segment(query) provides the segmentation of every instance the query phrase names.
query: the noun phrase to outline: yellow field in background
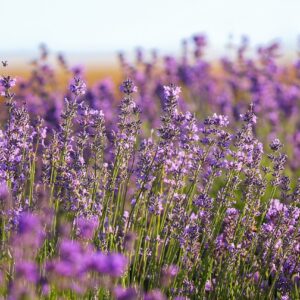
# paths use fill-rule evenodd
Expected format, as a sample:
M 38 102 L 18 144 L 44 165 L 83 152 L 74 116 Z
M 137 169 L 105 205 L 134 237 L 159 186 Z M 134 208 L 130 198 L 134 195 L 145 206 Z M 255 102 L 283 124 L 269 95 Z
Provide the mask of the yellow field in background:
M 87 81 L 91 86 L 98 81 L 107 78 L 109 78 L 115 82 L 120 82 L 123 78 L 122 72 L 119 67 L 115 66 L 104 66 L 98 65 L 100 66 L 96 66 L 90 67 L 88 66 L 84 68 L 84 77 L 83 79 Z M 18 79 L 28 79 L 30 76 L 33 68 L 27 67 L 15 67 L 9 68 L 5 68 L 7 69 L 2 68 L 0 75 L 9 75 Z M 56 78 L 60 84 L 62 84 L 69 80 L 72 76 L 72 74 L 60 69 L 55 70 Z

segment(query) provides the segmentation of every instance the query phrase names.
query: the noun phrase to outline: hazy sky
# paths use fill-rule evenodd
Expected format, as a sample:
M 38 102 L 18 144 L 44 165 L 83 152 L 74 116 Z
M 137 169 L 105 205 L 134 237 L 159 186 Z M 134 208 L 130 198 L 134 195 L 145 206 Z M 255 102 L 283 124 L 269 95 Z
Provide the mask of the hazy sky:
M 70 52 L 85 53 L 101 51 L 106 52 L 111 52 L 123 49 L 129 51 L 140 45 L 147 49 L 152 48 L 175 51 L 179 48 L 180 42 L 184 37 L 190 37 L 193 33 L 205 32 L 208 36 L 211 45 L 220 50 L 226 43 L 231 33 L 236 41 L 242 34 L 248 34 L 253 44 L 266 43 L 271 40 L 279 38 L 288 47 L 295 49 L 298 35 L 300 31 L 300 0 L 156 0 L 147 1 L 139 0 L 37 0 L 0 0 L 0 52 L 23 52 L 35 50 L 41 42 L 45 42 L 52 50 Z

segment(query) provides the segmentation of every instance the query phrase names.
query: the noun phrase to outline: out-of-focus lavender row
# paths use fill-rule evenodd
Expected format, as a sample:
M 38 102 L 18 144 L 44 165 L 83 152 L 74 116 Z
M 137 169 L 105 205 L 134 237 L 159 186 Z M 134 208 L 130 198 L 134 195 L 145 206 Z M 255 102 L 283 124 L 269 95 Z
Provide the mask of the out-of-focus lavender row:
M 137 104 L 142 108 L 142 120 L 147 122 L 149 128 L 158 126 L 163 98 L 163 85 L 171 82 L 182 86 L 184 100 L 179 100 L 181 109 L 188 110 L 203 118 L 208 114 L 214 112 L 227 115 L 234 126 L 240 115 L 250 103 L 254 103 L 255 111 L 264 121 L 258 130 L 258 135 L 263 137 L 264 141 L 269 142 L 276 136 L 281 138 L 287 147 L 290 165 L 293 170 L 297 170 L 299 166 L 298 157 L 300 149 L 299 121 L 300 77 L 300 60 L 288 64 L 280 63 L 280 45 L 275 43 L 258 49 L 254 55 L 245 38 L 240 46 L 235 47 L 235 55 L 212 61 L 205 60 L 206 44 L 206 37 L 200 35 L 183 43 L 181 56 L 168 56 L 160 57 L 155 51 L 150 56 L 138 49 L 135 61 L 127 61 L 124 54 L 120 54 L 120 63 L 123 76 L 132 78 L 139 89 L 139 94 L 136 100 Z M 59 119 L 63 104 L 62 99 L 69 94 L 62 89 L 58 89 L 59 79 L 51 65 L 47 64 L 48 50 L 43 47 L 41 57 L 34 62 L 35 66 L 31 76 L 28 80 L 24 80 L 19 86 L 18 96 L 20 100 L 26 101 L 31 113 L 43 116 L 49 126 L 58 126 Z M 119 102 L 119 95 L 116 91 L 116 83 L 111 80 L 107 79 L 88 87 L 85 98 L 91 107 L 95 109 L 101 108 L 106 115 L 107 128 L 114 129 L 117 117 L 113 112 Z M 59 55 L 58 62 L 69 78 L 76 77 L 84 77 L 84 71 L 79 67 L 70 67 L 63 56 Z

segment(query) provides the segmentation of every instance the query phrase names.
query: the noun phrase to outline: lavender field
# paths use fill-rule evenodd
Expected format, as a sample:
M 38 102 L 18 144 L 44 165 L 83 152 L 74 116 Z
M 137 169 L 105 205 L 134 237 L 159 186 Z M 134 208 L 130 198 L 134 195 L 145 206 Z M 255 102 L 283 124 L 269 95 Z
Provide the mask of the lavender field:
M 213 61 L 205 60 L 206 38 L 201 34 L 182 44 L 180 56 L 163 56 L 138 51 L 133 61 L 121 53 L 119 58 L 123 81 L 102 80 L 90 85 L 83 70 L 69 65 L 63 56 L 58 56 L 59 70 L 51 65 L 47 49 L 43 47 L 39 58 L 33 63 L 31 75 L 25 79 L 10 73 L 10 62 L 3 61 L 0 69 L 1 119 L 0 142 L 0 299 L 138 299 L 153 300 L 176 299 L 300 299 L 300 178 L 300 59 L 287 64 L 279 61 L 280 45 L 275 43 L 259 48 L 254 55 L 247 55 L 248 45 L 245 39 L 232 56 Z M 58 72 L 63 72 L 67 78 L 62 87 Z

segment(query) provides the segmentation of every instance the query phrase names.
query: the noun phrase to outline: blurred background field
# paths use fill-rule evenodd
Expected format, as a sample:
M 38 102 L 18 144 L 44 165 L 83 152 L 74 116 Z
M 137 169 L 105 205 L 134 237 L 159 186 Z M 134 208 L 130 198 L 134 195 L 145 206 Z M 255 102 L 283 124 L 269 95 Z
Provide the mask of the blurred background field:
M 63 0 L 48 0 L 8 1 L 0 0 L 2 14 L 0 21 L 0 59 L 7 59 L 13 64 L 23 63 L 36 56 L 37 48 L 40 43 L 45 43 L 53 53 L 62 52 L 70 59 L 77 63 L 84 62 L 108 65 L 115 62 L 115 54 L 121 51 L 132 53 L 137 47 L 141 47 L 149 52 L 153 49 L 158 49 L 160 55 L 171 54 L 179 55 L 181 41 L 197 33 L 205 33 L 209 39 L 209 48 L 207 54 L 211 59 L 227 54 L 226 46 L 230 40 L 237 45 L 243 35 L 247 35 L 251 44 L 255 47 L 276 41 L 282 43 L 282 55 L 288 59 L 295 58 L 298 45 L 297 37 L 299 33 L 300 23 L 298 15 L 300 8 L 299 0 L 265 0 L 241 1 L 237 0 L 221 1 L 188 0 L 142 1 L 134 0 L 122 1 L 114 0 L 110 1 L 96 0 L 79 1 Z

